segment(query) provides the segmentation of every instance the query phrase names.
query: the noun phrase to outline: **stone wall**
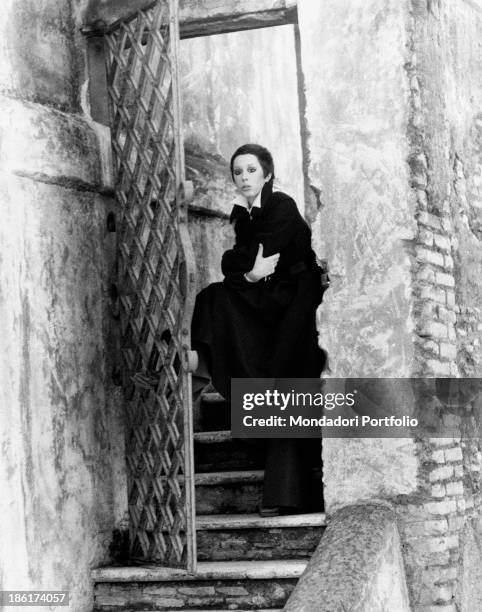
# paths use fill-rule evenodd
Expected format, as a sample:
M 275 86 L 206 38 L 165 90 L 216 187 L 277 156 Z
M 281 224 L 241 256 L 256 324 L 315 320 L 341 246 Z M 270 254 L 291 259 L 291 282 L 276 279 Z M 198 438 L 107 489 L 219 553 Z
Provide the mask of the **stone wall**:
M 113 200 L 98 193 L 102 185 L 100 146 L 95 130 L 81 110 L 83 72 L 82 41 L 69 4 L 54 0 L 8 1 L 4 3 L 0 37 L 0 179 L 1 206 L 0 325 L 1 448 L 0 479 L 2 528 L 0 532 L 0 589 L 61 589 L 71 591 L 71 608 L 81 612 L 92 610 L 91 568 L 108 561 L 112 530 L 123 522 L 126 509 L 121 401 L 111 382 L 113 364 L 108 360 L 112 339 L 107 296 L 114 255 L 106 224 L 107 212 L 113 208 Z
M 320 311 L 321 340 L 329 352 L 334 376 L 480 376 L 480 263 L 480 116 L 482 87 L 480 69 L 481 12 L 477 3 L 464 1 L 362 2 L 329 1 L 319 4 L 301 0 L 299 7 L 303 67 L 306 86 L 310 183 L 320 190 L 322 207 L 315 226 L 321 255 L 330 260 L 333 282 Z M 480 607 L 476 567 L 480 567 L 480 442 L 460 432 L 452 438 L 431 439 L 430 432 L 419 430 L 415 439 L 325 440 L 323 444 L 325 501 L 329 513 L 357 501 L 381 498 L 392 502 L 399 519 L 411 604 L 414 610 L 474 610 Z M 418 405 L 419 414 L 426 414 L 432 406 Z M 461 422 L 447 414 L 456 427 Z

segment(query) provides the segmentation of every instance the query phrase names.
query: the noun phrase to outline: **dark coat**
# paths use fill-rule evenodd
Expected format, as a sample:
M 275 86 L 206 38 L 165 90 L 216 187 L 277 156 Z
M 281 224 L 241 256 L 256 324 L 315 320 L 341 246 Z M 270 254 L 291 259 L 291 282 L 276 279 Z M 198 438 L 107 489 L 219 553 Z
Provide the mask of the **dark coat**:
M 311 231 L 299 212 L 293 199 L 281 192 L 273 192 L 269 183 L 264 186 L 261 197 L 261 208 L 252 208 L 252 218 L 244 207 L 235 204 L 231 216 L 236 238 L 234 247 L 223 254 L 222 261 L 223 282 L 213 283 L 198 294 L 192 322 L 192 343 L 194 348 L 202 350 L 207 359 L 214 387 L 226 398 L 230 398 L 230 378 L 235 377 L 268 377 L 319 377 L 325 363 L 325 353 L 319 348 L 316 327 L 316 310 L 322 299 L 323 291 L 321 273 L 311 246 Z M 275 272 L 269 279 L 253 283 L 246 280 L 244 274 L 252 269 L 260 242 L 263 246 L 265 257 L 279 252 L 280 256 Z

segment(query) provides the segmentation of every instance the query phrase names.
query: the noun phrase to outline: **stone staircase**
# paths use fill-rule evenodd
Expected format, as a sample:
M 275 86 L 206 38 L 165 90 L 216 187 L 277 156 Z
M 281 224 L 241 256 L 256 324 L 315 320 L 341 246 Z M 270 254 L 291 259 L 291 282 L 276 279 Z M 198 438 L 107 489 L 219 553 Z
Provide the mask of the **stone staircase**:
M 139 567 L 133 566 L 99 568 L 93 572 L 96 612 L 134 612 L 187 610 L 194 612 L 213 610 L 281 610 L 319 541 L 325 525 L 325 516 L 321 511 L 308 514 L 264 518 L 258 515 L 263 483 L 263 443 L 258 440 L 232 440 L 229 429 L 229 405 L 216 394 L 206 394 L 203 399 L 194 440 L 195 450 L 198 566 L 196 576 L 190 576 L 183 570 L 167 568 L 152 565 Z M 319 483 L 320 473 L 314 472 L 314 479 Z

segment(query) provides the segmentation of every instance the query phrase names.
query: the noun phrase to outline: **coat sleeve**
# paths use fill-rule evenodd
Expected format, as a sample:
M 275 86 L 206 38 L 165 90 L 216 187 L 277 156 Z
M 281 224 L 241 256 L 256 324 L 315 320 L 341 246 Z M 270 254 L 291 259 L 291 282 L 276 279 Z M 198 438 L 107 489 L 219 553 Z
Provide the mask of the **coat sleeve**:
M 225 252 L 222 257 L 221 266 L 222 272 L 224 276 L 224 282 L 230 287 L 238 289 L 243 289 L 251 287 L 257 284 L 249 282 L 245 279 L 244 274 L 252 269 L 256 258 L 257 249 L 254 243 L 250 246 L 237 246 Z
M 259 244 L 263 244 L 263 253 L 265 257 L 278 253 L 290 243 L 296 233 L 301 217 L 294 201 L 288 196 L 274 202 L 268 214 L 261 224 L 251 243 L 247 245 L 240 245 L 238 239 L 234 247 L 223 254 L 221 264 L 222 272 L 225 277 L 225 283 L 234 288 L 243 289 L 257 285 L 257 283 L 251 283 L 244 278 L 244 274 L 252 269 L 256 258 Z

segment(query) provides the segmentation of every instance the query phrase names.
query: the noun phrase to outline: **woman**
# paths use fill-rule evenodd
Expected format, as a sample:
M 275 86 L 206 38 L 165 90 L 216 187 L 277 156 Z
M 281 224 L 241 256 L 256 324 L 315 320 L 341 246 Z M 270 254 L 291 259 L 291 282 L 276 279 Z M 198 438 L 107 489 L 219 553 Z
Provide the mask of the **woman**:
M 311 231 L 299 212 L 293 199 L 282 192 L 273 192 L 274 164 L 270 152 L 262 146 L 247 143 L 236 150 L 230 161 L 231 175 L 238 192 L 230 217 L 235 233 L 235 246 L 224 253 L 221 264 L 224 280 L 210 285 L 197 295 L 192 325 L 192 342 L 202 361 L 200 369 L 207 368 L 215 388 L 226 398 L 230 398 L 230 382 L 232 377 L 247 378 L 319 377 L 325 365 L 325 352 L 318 347 L 316 325 L 316 310 L 323 296 L 322 273 L 311 246 Z M 305 505 L 302 466 L 304 459 L 300 450 L 304 441 L 271 440 L 267 454 L 263 507 L 302 510 Z M 280 470 L 279 460 L 286 464 L 286 469 Z M 278 482 L 281 471 L 283 483 Z

